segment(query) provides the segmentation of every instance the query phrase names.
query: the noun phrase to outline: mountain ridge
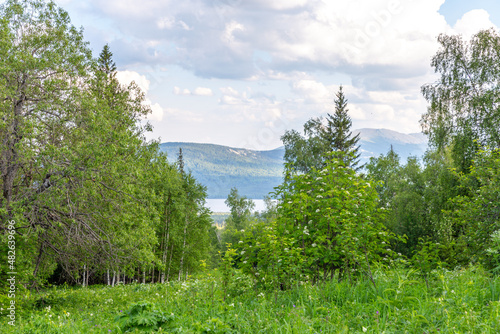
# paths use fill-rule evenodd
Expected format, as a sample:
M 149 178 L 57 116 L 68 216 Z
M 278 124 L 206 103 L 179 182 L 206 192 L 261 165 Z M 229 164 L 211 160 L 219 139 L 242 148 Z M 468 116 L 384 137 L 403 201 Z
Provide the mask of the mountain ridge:
M 179 148 L 183 148 L 183 153 L 185 168 L 190 171 L 196 179 L 207 187 L 208 198 L 214 199 L 221 198 L 226 198 L 231 188 L 236 187 L 240 194 L 255 199 L 261 199 L 282 182 L 284 146 L 269 150 L 254 150 L 207 143 L 177 142 L 160 143 L 161 150 L 167 153 L 168 160 L 174 163 L 177 159 Z M 393 130 L 364 128 L 353 131 L 353 135 L 360 134 L 360 161 L 363 165 L 372 157 L 377 157 L 381 154 L 386 154 L 391 146 L 400 156 L 403 161 L 410 156 L 422 157 L 427 147 L 427 139 L 424 134 L 420 133 L 403 134 Z

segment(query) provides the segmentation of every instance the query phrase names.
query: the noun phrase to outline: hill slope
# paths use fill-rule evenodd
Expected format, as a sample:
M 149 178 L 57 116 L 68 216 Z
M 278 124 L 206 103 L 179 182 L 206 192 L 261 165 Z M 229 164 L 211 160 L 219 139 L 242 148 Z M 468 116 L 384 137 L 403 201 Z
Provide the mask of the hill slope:
M 175 163 L 180 147 L 183 151 L 185 168 L 191 171 L 198 181 L 207 186 L 208 198 L 226 198 L 231 188 L 236 187 L 240 194 L 255 199 L 261 199 L 265 195 L 272 191 L 274 187 L 280 184 L 282 180 L 283 159 L 284 151 L 283 147 L 267 151 L 257 151 L 211 144 L 205 144 L 174 142 L 160 144 L 161 149 L 167 153 L 170 161 Z M 392 145 L 394 150 L 399 154 L 403 161 L 409 156 L 422 156 L 427 146 L 427 138 L 422 134 L 403 134 L 395 131 L 383 129 L 362 129 L 353 131 L 354 134 L 360 133 L 361 163 L 367 163 L 370 157 L 376 157 L 387 152 Z
M 209 198 L 226 198 L 231 188 L 236 187 L 241 194 L 250 198 L 259 199 L 273 190 L 273 188 L 281 183 L 282 177 L 284 148 L 267 151 L 256 151 L 211 144 L 201 144 L 191 143 L 171 142 L 160 144 L 162 150 L 167 152 L 169 160 L 173 162 L 177 160 L 179 148 L 182 148 L 186 170 L 190 170 L 198 181 L 207 186 Z

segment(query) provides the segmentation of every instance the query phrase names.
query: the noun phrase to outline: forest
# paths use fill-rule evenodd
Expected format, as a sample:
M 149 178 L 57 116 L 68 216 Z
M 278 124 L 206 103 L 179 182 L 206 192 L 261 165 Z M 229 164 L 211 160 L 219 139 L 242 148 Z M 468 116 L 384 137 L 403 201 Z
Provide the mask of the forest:
M 303 131 L 289 130 L 281 137 L 285 148 L 283 183 L 266 197 L 267 210 L 256 214 L 253 202 L 233 187 L 226 201 L 231 210 L 223 225 L 215 224 L 205 204 L 207 189 L 186 170 L 182 149 L 171 163 L 157 141 L 147 141 L 145 134 L 153 129 L 145 118 L 151 111 L 137 84 L 120 85 L 112 52 L 107 44 L 95 59 L 81 31 L 72 26 L 68 13 L 54 3 L 41 0 L 7 0 L 0 8 L 0 155 L 1 186 L 0 207 L 0 278 L 1 329 L 2 333 L 114 333 L 137 332 L 190 333 L 416 333 L 497 333 L 500 329 L 500 86 L 500 34 L 494 29 L 479 31 L 468 42 L 460 36 L 442 34 L 438 39 L 440 47 L 430 62 L 440 79 L 420 88 L 429 106 L 420 123 L 431 144 L 422 160 L 412 156 L 402 163 L 394 149 L 360 166 L 358 136 L 352 136 L 347 96 L 341 85 L 333 102 L 332 114 L 306 121 Z

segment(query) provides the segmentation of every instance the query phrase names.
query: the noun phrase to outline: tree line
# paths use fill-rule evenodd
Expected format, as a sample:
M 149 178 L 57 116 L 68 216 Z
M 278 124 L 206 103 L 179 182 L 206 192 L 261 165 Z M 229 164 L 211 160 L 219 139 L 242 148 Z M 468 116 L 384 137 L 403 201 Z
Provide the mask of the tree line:
M 8 223 L 15 222 L 15 259 L 12 263 L 22 284 L 32 287 L 47 281 L 86 284 L 99 283 L 113 284 L 131 280 L 161 282 L 171 279 L 182 279 L 203 266 L 209 247 L 209 234 L 213 233 L 208 209 L 204 207 L 206 189 L 184 170 L 181 153 L 177 164 L 169 163 L 155 141 L 146 141 L 144 134 L 152 128 L 144 119 L 151 111 L 144 98 L 144 94 L 134 82 L 127 86 L 118 82 L 110 48 L 106 44 L 98 58 L 94 58 L 81 31 L 72 26 L 68 14 L 51 1 L 33 0 L 8 0 L 0 7 L 0 139 L 0 183 L 2 191 L 0 198 L 0 232 L 2 257 L 7 255 Z M 10 271 L 5 257 L 0 265 L 3 275 Z

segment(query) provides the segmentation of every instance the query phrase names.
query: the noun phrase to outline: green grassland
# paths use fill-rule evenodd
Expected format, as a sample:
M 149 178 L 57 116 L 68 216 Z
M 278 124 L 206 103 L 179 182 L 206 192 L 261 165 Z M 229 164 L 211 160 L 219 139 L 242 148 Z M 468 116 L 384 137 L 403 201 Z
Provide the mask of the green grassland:
M 254 289 L 253 279 L 236 271 L 227 285 L 223 284 L 217 270 L 183 282 L 172 282 L 164 284 L 140 284 L 120 285 L 115 287 L 95 286 L 84 288 L 56 287 L 17 298 L 18 309 L 15 328 L 7 324 L 5 302 L 2 308 L 0 333 L 123 333 L 127 331 L 141 333 L 383 333 L 500 333 L 500 278 L 491 276 L 478 267 L 450 271 L 443 269 L 433 271 L 428 290 L 423 279 L 413 269 L 381 270 L 376 271 L 377 289 L 369 282 L 361 279 L 353 285 L 346 280 L 339 282 L 334 280 L 314 285 L 303 283 L 287 291 L 270 291 Z

